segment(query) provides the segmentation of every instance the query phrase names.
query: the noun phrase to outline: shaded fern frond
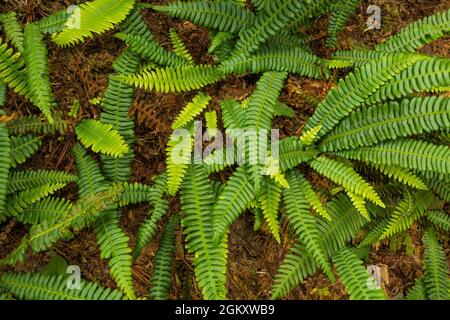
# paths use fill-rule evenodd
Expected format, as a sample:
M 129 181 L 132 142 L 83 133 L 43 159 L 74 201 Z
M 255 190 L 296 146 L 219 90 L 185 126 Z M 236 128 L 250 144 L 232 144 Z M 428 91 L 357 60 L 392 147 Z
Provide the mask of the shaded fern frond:
M 0 22 L 2 25 L 6 36 L 15 48 L 20 52 L 24 52 L 24 36 L 19 22 L 17 18 L 17 13 L 13 11 L 4 14 L 0 14 Z
M 23 223 L 27 223 L 35 225 L 48 221 L 50 223 L 54 223 L 58 219 L 71 211 L 72 203 L 64 199 L 60 198 L 49 197 L 36 202 L 24 210 L 17 218 L 17 219 Z
M 25 135 L 23 136 L 11 136 L 10 139 L 11 144 L 10 145 L 10 164 L 14 169 L 18 165 L 24 163 L 25 161 L 36 153 L 42 144 L 41 138 L 36 136 L 30 135 Z
M 23 135 L 28 133 L 50 135 L 57 133 L 63 134 L 67 131 L 68 125 L 66 121 L 62 119 L 60 113 L 53 114 L 54 123 L 52 124 L 38 116 L 34 115 L 26 116 L 22 116 L 18 118 L 12 120 L 7 123 L 8 129 L 11 135 Z
M 161 238 L 158 250 L 155 256 L 152 276 L 150 282 L 150 290 L 149 294 L 151 299 L 158 300 L 166 300 L 168 297 L 170 287 L 172 280 L 172 271 L 175 248 L 176 233 L 175 232 L 179 224 L 179 216 L 173 216 L 166 225 L 165 230 Z
M 427 213 L 427 219 L 434 224 L 434 225 L 447 232 L 450 232 L 450 218 L 449 214 L 446 213 L 441 211 L 432 211 Z
M 297 166 L 302 163 L 307 162 L 317 157 L 318 151 L 314 149 L 305 150 L 303 143 L 296 137 L 289 137 L 281 140 L 279 145 L 280 151 L 280 159 L 279 161 L 280 167 L 283 172 L 293 168 Z
M 60 171 L 54 171 L 38 170 L 36 171 L 17 171 L 10 174 L 8 189 L 8 193 L 13 193 L 33 188 L 41 185 L 48 184 L 67 184 L 76 181 L 76 177 L 68 173 Z
M 405 184 L 413 187 L 420 190 L 428 190 L 428 187 L 423 183 L 422 179 L 409 170 L 395 165 L 371 165 L 389 177 L 397 180 Z
M 342 31 L 351 14 L 355 12 L 356 9 L 362 0 L 346 0 L 339 2 L 333 6 L 332 12 L 329 23 L 328 30 L 328 37 L 326 41 L 326 47 L 334 47 L 336 43 L 338 34 Z
M 9 179 L 10 159 L 10 141 L 8 129 L 4 123 L 0 123 L 0 220 L 2 220 L 2 213 L 5 207 L 5 203 L 9 187 L 8 186 Z
M 425 287 L 424 279 L 425 278 L 421 277 L 417 279 L 416 280 L 413 286 L 407 294 L 405 298 L 407 299 L 405 300 L 427 300 L 426 285 Z

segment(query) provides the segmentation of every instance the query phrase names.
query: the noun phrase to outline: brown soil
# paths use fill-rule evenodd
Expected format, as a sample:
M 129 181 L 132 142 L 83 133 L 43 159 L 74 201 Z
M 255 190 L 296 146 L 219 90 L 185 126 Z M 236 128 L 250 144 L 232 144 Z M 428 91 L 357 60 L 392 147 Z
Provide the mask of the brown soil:
M 60 110 L 67 114 L 75 98 L 81 102 L 81 118 L 99 118 L 100 109 L 89 104 L 89 100 L 100 96 L 106 87 L 112 63 L 124 48 L 124 44 L 113 36 L 113 31 L 76 46 L 64 49 L 59 48 L 49 40 L 49 59 L 53 88 Z M 287 250 L 293 243 L 284 223 L 281 246 L 277 244 L 268 232 L 253 232 L 253 219 L 251 215 L 243 215 L 232 227 L 229 244 L 229 299 L 269 299 L 274 276 Z M 152 177 L 164 170 L 164 150 L 170 131 L 170 125 L 184 105 L 192 98 L 192 93 L 172 94 L 158 94 L 138 90 L 134 107 L 137 117 L 135 159 L 133 164 L 134 180 L 145 183 L 151 183 Z M 339 48 L 371 47 L 384 40 L 410 22 L 449 8 L 450 4 L 447 0 L 373 0 L 370 4 L 378 4 L 382 7 L 383 30 L 365 32 L 367 16 L 364 12 L 368 4 L 361 5 L 360 12 L 350 20 L 339 41 Z M 88 229 L 79 233 L 71 242 L 60 242 L 47 253 L 28 255 L 25 264 L 10 268 L 1 268 L 0 271 L 40 271 L 52 255 L 61 255 L 71 264 L 79 265 L 85 278 L 109 287 L 116 287 L 109 274 L 108 263 L 100 258 L 94 234 Z M 329 82 L 291 76 L 280 98 L 295 110 L 297 115 L 294 120 L 277 120 L 274 125 L 280 129 L 283 135 L 294 135 L 315 110 L 312 101 L 322 99 L 333 85 L 333 81 L 340 75 L 336 73 Z M 369 262 L 387 266 L 390 282 L 385 286 L 391 298 L 401 298 L 422 271 L 420 233 L 412 229 L 411 234 L 416 246 L 415 252 L 409 256 L 403 253 L 396 253 L 383 246 L 372 252 Z M 206 31 L 188 22 L 168 18 L 161 14 L 145 10 L 145 18 L 156 37 L 164 46 L 169 46 L 168 30 L 173 26 L 180 34 L 198 63 L 212 63 L 214 58 L 206 54 L 209 43 L 209 37 Z M 37 168 L 76 172 L 74 160 L 70 151 L 75 142 L 75 136 L 70 134 L 59 137 L 47 137 L 39 152 L 23 166 L 28 169 Z M 185 254 L 181 232 L 178 232 L 174 282 L 171 292 L 172 299 L 200 299 L 201 295 L 195 282 L 190 257 Z M 322 274 L 316 274 L 291 292 L 287 299 L 344 299 L 348 296 L 340 282 L 332 284 Z M 219 101 L 228 98 L 242 99 L 250 95 L 254 88 L 257 77 L 251 75 L 242 77 L 231 77 L 224 81 L 206 88 L 206 92 L 214 97 L 210 109 L 217 109 Z M 0 12 L 19 11 L 21 22 L 34 21 L 69 5 L 83 1 L 61 0 L 55 1 L 29 0 L 27 5 L 18 8 L 14 3 L 0 6 Z M 136 289 L 139 296 L 147 295 L 153 264 L 153 258 L 158 247 L 159 236 L 146 247 L 133 268 Z M 18 243 L 26 231 L 24 227 L 13 221 L 0 226 L 0 257 L 6 256 Z M 142 205 L 124 210 L 122 225 L 130 237 L 133 248 L 137 230 L 147 214 L 148 206 Z M 325 49 L 327 18 L 315 20 L 314 27 L 304 29 L 313 37 L 313 47 L 316 53 L 324 57 L 329 56 L 333 51 Z M 20 97 L 11 92 L 7 111 L 20 115 L 36 114 L 36 109 Z M 450 56 L 450 39 L 446 38 L 424 48 L 423 53 Z M 308 173 L 311 180 L 327 191 L 333 186 L 313 173 Z M 70 185 L 59 194 L 70 199 L 76 198 L 76 186 Z M 172 199 L 169 215 L 179 210 L 178 199 Z M 164 3 L 170 1 L 141 1 L 151 3 Z

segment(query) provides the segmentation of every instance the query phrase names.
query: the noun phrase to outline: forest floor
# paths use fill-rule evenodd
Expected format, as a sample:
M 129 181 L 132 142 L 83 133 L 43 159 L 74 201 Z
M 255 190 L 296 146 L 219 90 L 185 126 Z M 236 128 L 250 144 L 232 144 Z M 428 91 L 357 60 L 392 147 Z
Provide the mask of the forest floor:
M 48 40 L 51 79 L 59 110 L 68 113 L 74 100 L 78 99 L 81 104 L 81 118 L 98 118 L 101 109 L 90 104 L 89 100 L 101 96 L 106 87 L 112 63 L 124 48 L 124 44 L 110 32 L 73 47 L 62 49 Z M 292 244 L 286 225 L 282 226 L 282 241 L 279 246 L 268 233 L 253 231 L 253 216 L 244 214 L 232 227 L 229 239 L 229 299 L 269 299 L 274 276 L 287 250 Z M 184 105 L 193 97 L 193 93 L 171 94 L 158 94 L 137 90 L 133 111 L 137 117 L 135 155 L 133 166 L 134 181 L 150 184 L 154 176 L 164 170 L 165 146 L 171 132 L 170 125 Z M 450 8 L 450 0 L 371 0 L 363 4 L 347 25 L 338 42 L 339 49 L 370 48 L 386 39 L 408 23 Z M 49 253 L 28 254 L 26 263 L 12 268 L 0 268 L 0 272 L 11 270 L 16 271 L 40 271 L 52 255 L 60 255 L 73 265 L 79 265 L 83 277 L 109 287 L 115 287 L 115 282 L 110 278 L 107 260 L 101 260 L 93 231 L 85 230 L 75 236 L 73 240 L 56 244 Z M 391 299 L 401 299 L 417 277 L 422 274 L 422 252 L 421 235 L 413 227 L 410 235 L 413 240 L 412 251 L 408 256 L 403 249 L 395 252 L 383 244 L 373 250 L 368 263 L 383 266 L 387 273 L 385 287 Z M 329 80 L 315 80 L 291 76 L 280 98 L 294 109 L 297 115 L 294 120 L 276 120 L 275 125 L 283 134 L 294 135 L 314 111 L 313 102 L 322 99 L 333 85 L 333 81 L 340 74 L 336 74 Z M 214 63 L 213 57 L 206 54 L 210 39 L 206 31 L 188 22 L 172 19 L 146 9 L 144 16 L 157 40 L 170 49 L 169 28 L 174 28 L 180 33 L 197 63 Z M 27 169 L 63 170 L 76 174 L 75 162 L 71 150 L 76 141 L 74 133 L 59 137 L 47 137 L 39 152 L 23 166 Z M 177 239 L 174 285 L 169 296 L 174 299 L 200 299 L 200 293 L 195 282 L 190 257 L 184 254 L 181 232 Z M 286 299 L 344 299 L 348 296 L 340 283 L 331 284 L 323 274 L 316 274 L 292 291 Z M 22 23 L 34 21 L 80 1 L 64 0 L 53 1 L 39 0 L 28 0 L 25 5 L 17 6 L 18 0 L 9 0 L 8 4 L 0 3 L 0 13 L 13 10 L 18 11 Z M 228 98 L 242 99 L 250 95 L 258 78 L 254 75 L 240 77 L 231 77 L 224 81 L 207 87 L 205 91 L 213 97 L 211 111 L 218 106 L 218 101 Z M 141 296 L 147 295 L 153 264 L 153 258 L 158 246 L 159 235 L 146 247 L 133 268 L 136 291 Z M 0 226 L 0 258 L 6 256 L 19 242 L 27 230 L 18 223 L 12 221 Z M 138 228 L 148 213 L 148 206 L 140 205 L 124 211 L 122 224 L 124 229 L 130 237 L 130 246 L 133 247 Z M 316 53 L 323 57 L 329 57 L 333 51 L 325 48 L 324 42 L 327 34 L 327 18 L 318 18 L 313 26 L 304 30 L 313 37 L 312 46 Z M 382 10 L 382 30 L 364 32 L 368 16 L 365 11 L 369 4 L 379 5 Z M 10 93 L 8 111 L 20 115 L 36 114 L 36 109 L 20 97 Z M 450 57 L 450 38 L 446 37 L 425 48 L 421 52 Z M 70 185 L 58 194 L 69 199 L 76 200 L 76 185 Z M 179 211 L 179 201 L 175 198 L 171 203 L 169 214 Z M 327 189 L 332 186 L 312 175 L 312 179 Z M 164 3 L 169 1 L 141 1 L 151 3 Z

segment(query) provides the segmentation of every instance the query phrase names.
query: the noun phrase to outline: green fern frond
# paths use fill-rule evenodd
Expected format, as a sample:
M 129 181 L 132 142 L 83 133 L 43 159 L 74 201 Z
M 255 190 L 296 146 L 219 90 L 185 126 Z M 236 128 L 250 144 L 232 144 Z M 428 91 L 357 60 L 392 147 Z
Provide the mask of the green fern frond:
M 350 74 L 343 80 L 341 80 L 338 87 L 332 89 L 324 100 L 318 106 L 314 114 L 305 125 L 304 130 L 307 131 L 322 124 L 322 129 L 317 135 L 316 140 L 323 137 L 336 126 L 339 122 L 353 111 L 364 103 L 367 98 L 374 94 L 376 90 L 380 91 L 386 84 L 391 84 L 394 80 L 395 76 L 412 65 L 417 65 L 417 61 L 426 58 L 418 55 L 401 54 L 389 57 L 386 57 L 382 59 L 366 65 Z
M 424 261 L 425 267 L 424 282 L 427 290 L 427 294 L 431 300 L 446 300 L 450 299 L 450 283 L 448 279 L 449 275 L 445 252 L 439 243 L 437 237 L 433 231 L 429 230 L 424 233 L 423 241 L 425 246 Z
M 142 73 L 133 75 L 117 75 L 112 77 L 127 84 L 147 90 L 153 90 L 164 93 L 190 91 L 200 89 L 205 86 L 216 82 L 222 78 L 222 72 L 213 66 L 209 65 L 200 65 L 198 66 L 185 66 L 169 68 L 156 69 L 152 71 L 143 71 Z
M 428 190 L 428 188 L 422 180 L 422 179 L 413 173 L 409 170 L 398 166 L 392 165 L 377 165 L 371 164 L 372 166 L 380 171 L 389 177 L 420 190 Z
M 338 3 L 332 7 L 332 12 L 329 23 L 328 30 L 328 37 L 326 41 L 326 46 L 330 48 L 335 46 L 336 44 L 338 34 L 342 31 L 349 18 L 351 14 L 355 12 L 356 9 L 363 0 L 345 0 Z
M 6 218 L 3 215 L 3 213 L 6 203 L 8 188 L 10 161 L 10 142 L 8 130 L 4 123 L 0 123 L 0 221 L 2 221 Z
M 228 181 L 218 199 L 215 201 L 212 213 L 213 217 L 214 231 L 213 243 L 217 245 L 222 241 L 232 223 L 237 220 L 239 216 L 249 208 L 252 201 L 255 200 L 255 194 L 254 187 L 251 181 L 250 174 L 247 167 L 239 166 L 235 171 Z
M 450 172 L 450 148 L 447 146 L 441 146 L 422 141 L 402 139 L 392 141 L 384 142 L 371 147 L 364 147 L 353 150 L 336 152 L 337 155 L 350 159 L 361 160 L 378 165 L 386 164 L 387 165 L 394 165 L 409 169 L 415 169 L 423 171 L 431 171 L 444 174 Z
M 369 221 L 370 221 L 370 216 L 367 208 L 365 199 L 361 196 L 354 193 L 350 191 L 346 190 L 346 192 L 353 204 L 357 210 L 359 214 L 360 214 Z
M 439 174 L 434 172 L 428 171 L 426 172 L 420 172 L 419 175 L 430 189 L 441 198 L 445 200 L 446 201 L 450 201 L 450 180 L 443 177 Z
M 53 114 L 54 123 L 52 124 L 47 121 L 47 120 L 35 115 L 26 116 L 22 116 L 17 118 L 10 121 L 6 124 L 11 135 L 24 135 L 28 133 L 48 135 L 52 135 L 56 133 L 64 134 L 67 130 L 68 126 L 67 121 L 63 120 L 60 113 Z
M 36 202 L 27 208 L 16 218 L 23 223 L 35 225 L 42 223 L 45 221 L 52 223 L 56 222 L 56 220 L 70 212 L 72 207 L 72 203 L 64 199 L 60 198 L 48 197 Z
M 49 123 L 53 124 L 54 120 L 52 116 L 51 110 L 55 107 L 56 103 L 52 92 L 51 83 L 49 78 L 48 55 L 47 47 L 43 41 L 43 37 L 39 27 L 34 24 L 27 24 L 24 29 L 24 48 L 23 55 L 26 66 L 26 73 L 28 86 L 31 94 L 31 102 L 40 109 L 43 114 L 47 117 Z
M 45 17 L 36 22 L 40 29 L 43 34 L 51 34 L 55 33 L 60 32 L 65 28 L 65 25 L 71 14 L 67 9 L 64 9 L 51 14 L 51 15 Z
M 129 148 L 124 139 L 117 130 L 115 130 L 111 124 L 107 124 L 91 119 L 81 121 L 76 127 L 75 130 L 78 138 L 86 148 L 90 148 L 91 147 L 94 152 L 99 152 L 113 156 L 118 157 L 128 152 Z
M 287 217 L 290 223 L 293 227 L 296 235 L 299 241 L 304 244 L 307 250 L 314 258 L 332 282 L 336 280 L 331 269 L 324 246 L 320 237 L 320 232 L 316 225 L 316 219 L 311 214 L 309 210 L 309 205 L 304 192 L 299 176 L 295 171 L 291 171 L 287 176 L 288 182 L 291 188 L 283 190 L 283 197 L 285 204 Z
M 169 33 L 171 41 L 174 51 L 175 54 L 187 61 L 188 64 L 194 64 L 194 60 L 192 56 L 189 52 L 180 36 L 178 34 L 175 29 L 170 29 L 170 33 Z
M 183 184 L 181 193 L 182 209 L 183 214 L 182 221 L 183 231 L 184 229 L 186 247 L 189 252 L 195 254 L 193 263 L 197 282 L 202 291 L 203 297 L 208 300 L 215 299 L 225 299 L 227 294 L 226 287 L 227 243 L 226 236 L 217 246 L 213 244 L 214 227 L 212 206 L 213 202 L 213 192 L 204 167 L 197 165 L 191 165 L 188 169 Z
M 229 99 L 221 101 L 222 121 L 225 128 L 230 129 L 235 129 L 244 128 L 246 120 L 246 113 L 245 111 L 236 100 Z
M 265 183 L 263 183 L 259 197 L 260 208 L 262 209 L 263 215 L 268 224 L 270 230 L 276 241 L 279 243 L 281 242 L 280 235 L 280 229 L 278 216 L 282 190 L 275 182 L 270 179 L 265 179 Z
M 210 135 L 208 136 L 214 137 L 216 134 L 218 129 L 217 118 L 217 113 L 214 111 L 210 111 L 212 112 L 205 112 L 204 117 L 205 117 L 207 132 Z
M 4 81 L 0 79 L 0 107 L 2 107 L 6 104 L 7 100 L 7 94 L 8 88 L 7 84 L 3 82 Z
M 351 300 L 386 300 L 386 295 L 382 289 L 372 288 L 369 284 L 373 284 L 369 274 L 363 266 L 363 261 L 359 260 L 358 257 L 347 248 L 342 248 L 337 254 L 333 256 L 333 260 L 340 278 L 341 279 L 349 294 Z
M 143 3 L 139 2 L 135 4 L 134 8 L 128 16 L 119 26 L 119 28 L 123 33 L 128 34 L 138 35 L 146 39 L 152 39 L 153 37 L 152 33 L 150 29 L 145 20 L 141 14 L 141 12 L 147 5 Z
M 279 117 L 283 117 L 294 118 L 295 116 L 295 111 L 292 109 L 285 103 L 278 101 L 275 106 L 274 111 L 274 116 Z
M 231 33 L 227 32 L 218 32 L 212 36 L 210 47 L 208 49 L 208 53 L 212 54 L 216 52 L 218 48 L 219 48 L 233 39 L 233 35 Z
M 298 173 L 297 172 L 296 177 L 296 178 L 300 184 L 305 197 L 310 207 L 316 211 L 319 215 L 328 220 L 332 220 L 329 214 L 325 209 L 322 203 L 317 194 L 313 189 L 312 185 L 310 183 L 302 174 Z
M 433 97 L 406 99 L 399 103 L 393 102 L 379 106 L 376 106 L 355 111 L 349 117 L 345 119 L 321 141 L 320 146 L 321 150 L 326 151 L 336 151 L 344 149 L 351 149 L 363 146 L 369 146 L 387 140 L 394 140 L 400 137 L 405 137 L 442 130 L 450 128 L 450 123 L 449 119 L 450 111 L 450 99 L 443 97 Z
M 134 7 L 135 0 L 93 0 L 95 1 L 86 2 L 80 5 L 78 10 L 74 10 L 71 16 L 70 16 L 65 24 L 64 30 L 54 36 L 53 39 L 59 46 L 68 46 L 76 44 L 82 41 L 86 38 L 92 38 L 95 33 L 100 34 L 106 32 L 125 19 Z M 81 24 L 78 27 L 77 23 Z
M 188 166 L 191 162 L 191 155 L 193 148 L 193 140 L 190 134 L 184 134 L 180 132 L 175 131 L 170 137 L 166 150 L 166 161 L 168 177 L 168 183 L 167 181 L 169 195 L 175 195 L 181 185 L 184 176 Z
M 12 11 L 4 14 L 0 14 L 0 22 L 3 26 L 4 31 L 7 38 L 16 49 L 20 52 L 24 52 L 24 37 L 21 26 L 18 20 L 16 12 Z
M 28 99 L 32 98 L 30 90 L 27 80 L 27 75 L 25 71 L 25 62 L 22 56 L 19 52 L 16 53 L 4 43 L 2 45 L 2 41 L 0 38 L 0 78 L 3 84 L 5 83 L 19 94 L 24 96 Z
M 120 207 L 125 207 L 131 204 L 136 204 L 145 203 L 150 201 L 150 196 L 152 188 L 146 184 L 136 183 L 123 183 L 124 191 L 121 197 L 119 204 Z
M 117 285 L 126 295 L 131 300 L 136 299 L 136 296 L 133 285 L 132 266 L 133 260 L 132 262 L 131 250 L 128 245 L 129 241 L 129 238 L 120 226 L 121 211 L 116 209 L 105 211 L 97 218 L 93 226 L 94 231 L 97 237 L 97 242 L 101 252 L 101 259 L 109 259 L 110 272 L 112 276 L 116 281 Z
M 425 283 L 423 277 L 417 278 L 413 286 L 407 294 L 405 298 L 407 299 L 405 300 L 427 300 L 427 295 Z
M 296 137 L 290 137 L 280 140 L 279 146 L 280 154 L 280 158 L 279 162 L 281 171 L 285 172 L 286 171 L 295 167 L 302 163 L 304 163 L 316 158 L 319 154 L 317 150 L 311 149 L 306 150 L 302 142 Z
M 254 18 L 253 13 L 246 9 L 229 1 L 197 1 L 185 2 L 177 1 L 164 6 L 158 5 L 154 5 L 150 7 L 157 11 L 180 19 L 187 20 L 210 29 L 232 33 L 238 33 L 243 30 L 252 25 Z
M 318 172 L 331 180 L 337 184 L 343 186 L 347 190 L 368 200 L 384 208 L 385 206 L 379 196 L 371 185 L 366 182 L 359 174 L 355 172 L 353 168 L 345 164 L 322 156 L 310 162 L 310 166 Z
M 47 184 L 67 184 L 76 181 L 76 177 L 66 172 L 58 171 L 54 171 L 38 170 L 36 171 L 18 171 L 11 173 L 9 178 L 8 193 L 14 193 Z
M 78 192 L 79 196 L 84 197 L 90 195 L 94 195 L 104 191 L 107 188 L 105 180 L 96 161 L 92 157 L 88 155 L 85 149 L 80 145 L 76 144 L 72 150 L 74 155 L 77 167 L 77 172 L 78 180 L 77 178 Z
M 272 47 L 266 47 L 256 52 L 250 56 L 240 55 L 234 56 L 220 64 L 219 68 L 223 73 L 228 74 L 236 73 L 240 74 L 249 73 L 258 73 L 270 71 L 285 72 L 293 73 L 299 75 L 317 79 L 321 79 L 328 76 L 328 71 L 325 67 L 320 58 L 300 48 Z
M 189 63 L 184 57 L 181 57 L 177 54 L 166 50 L 158 43 L 154 39 L 149 37 L 145 35 L 133 34 L 121 33 L 117 33 L 115 36 L 125 42 L 129 47 L 132 51 L 136 53 L 144 59 L 148 61 L 157 63 L 158 65 L 172 67 L 178 67 Z
M 412 193 L 406 192 L 404 198 L 397 206 L 389 219 L 385 228 L 379 239 L 380 240 L 391 237 L 396 234 L 397 234 L 410 228 L 416 220 L 423 216 L 433 203 L 434 201 L 434 197 L 430 191 L 419 191 Z
M 80 284 L 80 290 L 71 289 L 68 285 L 68 277 L 61 275 L 46 275 L 38 273 L 6 273 L 0 276 L 0 286 L 10 292 L 19 299 L 30 300 L 121 300 L 126 299 L 120 291 L 101 287 L 94 283 L 81 279 Z
M 432 211 L 427 213 L 427 219 L 434 225 L 443 230 L 447 232 L 450 232 L 450 215 L 442 211 Z
M 41 138 L 36 136 L 30 135 L 26 135 L 22 136 L 11 136 L 10 139 L 11 144 L 10 145 L 10 166 L 13 168 L 17 167 L 17 165 L 24 163 L 28 159 L 36 153 L 42 144 Z
M 322 127 L 321 125 L 318 126 L 313 128 L 307 131 L 303 134 L 301 135 L 299 139 L 303 144 L 305 146 L 309 146 L 313 143 L 316 138 L 317 135 L 320 131 Z
M 171 126 L 173 130 L 182 128 L 191 121 L 205 109 L 208 105 L 212 98 L 212 97 L 201 92 L 200 91 L 193 99 L 190 103 L 188 103 L 177 117 L 175 121 Z
M 149 294 L 151 299 L 158 300 L 167 300 L 172 279 L 173 258 L 175 251 L 176 230 L 179 224 L 179 216 L 173 216 L 166 225 L 165 230 L 161 238 L 159 248 L 155 256 L 152 276 L 150 282 L 150 290 Z
M 274 115 L 274 110 L 278 100 L 279 95 L 284 85 L 284 83 L 287 77 L 287 73 L 271 72 L 265 72 L 256 84 L 256 88 L 250 99 L 249 104 L 246 110 L 246 115 L 245 122 L 246 128 L 259 131 L 261 129 L 269 130 L 272 126 L 272 122 Z
M 375 50 L 379 51 L 396 52 L 414 52 L 423 46 L 434 41 L 448 33 L 450 28 L 450 10 L 443 12 L 439 12 L 434 15 L 425 18 L 421 20 L 416 21 L 402 29 L 399 33 L 391 37 L 386 41 L 376 46 Z

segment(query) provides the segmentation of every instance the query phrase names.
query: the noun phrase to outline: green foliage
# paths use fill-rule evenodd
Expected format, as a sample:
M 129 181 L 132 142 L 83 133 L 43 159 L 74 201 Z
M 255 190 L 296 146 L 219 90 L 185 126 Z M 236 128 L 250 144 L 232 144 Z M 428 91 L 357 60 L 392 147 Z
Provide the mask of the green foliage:
M 448 272 L 448 268 L 444 251 L 440 245 L 433 231 L 428 230 L 425 233 L 423 240 L 425 247 L 424 261 L 425 267 L 425 272 L 423 280 L 426 288 L 428 297 L 433 300 L 448 300 L 450 297 L 450 283 L 448 280 L 449 275 Z
M 268 224 L 270 230 L 277 242 L 279 243 L 281 242 L 280 235 L 280 228 L 279 224 L 278 215 L 281 198 L 282 191 L 278 184 L 271 179 L 265 179 L 265 183 L 263 183 L 259 197 L 260 208 L 261 208 L 264 217 Z
M 76 290 L 70 289 L 67 285 L 67 277 L 60 275 L 47 275 L 36 273 L 6 273 L 0 276 L 0 286 L 11 292 L 19 299 L 32 300 L 120 300 L 124 299 L 123 294 L 119 291 L 101 287 L 94 283 L 82 279 L 80 283 L 80 290 Z
M 430 222 L 444 231 L 449 232 L 450 232 L 450 218 L 449 214 L 446 213 L 441 211 L 433 211 L 428 213 L 427 214 L 427 218 Z
M 3 212 L 6 204 L 6 200 L 8 189 L 8 180 L 10 164 L 10 142 L 8 130 L 4 124 L 0 122 L 0 221 L 4 220 Z
M 189 64 L 194 64 L 194 60 L 183 41 L 175 30 L 176 29 L 171 29 L 170 32 L 170 37 L 174 51 L 174 53 L 185 60 Z
M 181 185 L 184 176 L 191 159 L 191 154 L 193 147 L 193 141 L 190 135 L 184 133 L 176 130 L 171 136 L 166 149 L 167 156 L 166 161 L 168 177 L 168 191 L 169 195 L 174 195 L 178 190 Z
M 14 193 L 30 189 L 36 187 L 48 184 L 67 184 L 76 181 L 76 177 L 68 173 L 64 172 L 54 171 L 38 170 L 36 171 L 17 171 L 11 173 L 9 178 L 8 193 Z
M 23 163 L 37 152 L 40 147 L 42 143 L 41 138 L 36 136 L 30 135 L 26 135 L 22 136 L 10 136 L 10 164 L 13 169 L 18 165 Z
M 176 230 L 179 224 L 179 216 L 174 216 L 169 221 L 166 226 L 164 233 L 161 239 L 159 248 L 156 254 L 152 276 L 150 281 L 151 285 L 149 294 L 151 299 L 158 300 L 166 300 L 168 297 L 170 287 L 172 280 L 172 273 L 173 261 L 175 250 Z
M 22 213 L 16 218 L 23 223 L 35 225 L 42 223 L 45 221 L 47 221 L 51 223 L 55 223 L 58 219 L 70 212 L 72 207 L 72 203 L 62 198 L 48 197 L 34 203 L 30 206 L 24 209 Z
M 177 117 L 175 121 L 172 125 L 172 129 L 174 130 L 182 128 L 190 122 L 206 108 L 210 101 L 211 101 L 212 97 L 201 92 L 196 95 L 190 103 L 188 103 Z
M 193 264 L 197 282 L 202 291 L 204 298 L 208 300 L 215 299 L 225 299 L 227 293 L 225 285 L 226 281 L 227 247 L 227 237 L 220 241 L 217 245 L 213 244 L 214 229 L 212 203 L 213 205 L 213 192 L 204 167 L 197 165 L 190 165 L 183 183 L 181 192 L 182 210 L 182 224 L 185 237 L 185 244 L 189 253 L 195 254 Z
M 99 122 L 99 121 L 88 119 L 79 123 L 75 129 L 78 138 L 85 147 L 94 149 L 92 151 L 98 152 L 117 157 L 121 156 L 127 152 L 128 152 L 129 148 L 123 138 L 117 130 L 113 129 L 113 125 Z
M 2 24 L 4 32 L 6 36 L 14 47 L 20 52 L 24 52 L 24 36 L 19 22 L 17 18 L 17 12 L 8 12 L 10 13 L 0 14 L 0 23 Z
M 345 0 L 338 3 L 332 7 L 332 12 L 329 23 L 328 32 L 328 37 L 326 43 L 326 47 L 334 47 L 336 43 L 338 34 L 342 31 L 350 15 L 355 12 L 356 8 L 359 6 L 362 1 L 360 0 Z
M 14 89 L 17 93 L 26 97 L 27 98 L 31 98 L 30 90 L 28 86 L 27 79 L 27 75 L 24 69 L 25 68 L 25 64 L 24 60 L 19 52 L 15 52 L 5 43 L 2 44 L 2 40 L 0 38 L 0 78 L 2 82 L 7 84 L 10 88 Z
M 50 79 L 49 80 L 48 57 L 47 48 L 43 41 L 43 37 L 39 27 L 33 24 L 27 24 L 24 29 L 24 47 L 23 55 L 26 67 L 26 74 L 27 82 L 31 96 L 31 100 L 35 106 L 37 106 L 48 119 L 49 123 L 53 124 L 54 120 L 52 116 L 52 109 L 55 107 L 56 103 L 53 96 Z
M 54 36 L 53 39 L 59 46 L 69 46 L 80 42 L 86 38 L 92 38 L 95 33 L 103 33 L 113 28 L 114 25 L 124 20 L 133 8 L 135 0 L 95 0 L 93 1 L 84 3 L 79 6 L 79 10 L 74 10 L 65 24 L 65 28 L 59 33 Z
M 199 1 L 185 2 L 177 1 L 164 6 L 158 5 L 151 6 L 153 10 L 167 14 L 169 16 L 191 21 L 195 24 L 201 25 L 209 29 L 213 29 L 219 31 L 225 31 L 231 33 L 237 33 L 252 25 L 254 16 L 251 12 L 232 2 L 228 1 Z
M 6 123 L 6 124 L 11 135 L 24 135 L 28 133 L 50 135 L 57 133 L 63 134 L 67 131 L 68 125 L 66 121 L 62 119 L 60 113 L 53 114 L 54 123 L 52 124 L 38 116 L 34 115 L 27 116 L 23 116 L 12 120 Z
M 381 289 L 373 288 L 367 285 L 371 282 L 369 274 L 363 266 L 363 262 L 353 253 L 348 248 L 344 248 L 334 255 L 333 260 L 340 278 L 347 289 L 351 300 L 382 300 L 386 299 L 385 294 Z

